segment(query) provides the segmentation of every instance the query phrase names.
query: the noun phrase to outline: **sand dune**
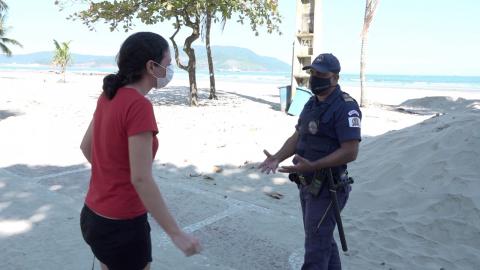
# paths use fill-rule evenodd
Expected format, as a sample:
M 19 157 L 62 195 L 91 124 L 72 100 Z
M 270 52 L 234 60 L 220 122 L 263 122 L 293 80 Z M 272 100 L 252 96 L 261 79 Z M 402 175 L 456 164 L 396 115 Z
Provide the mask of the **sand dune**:
M 411 127 L 378 136 L 362 145 L 360 158 L 350 167 L 357 177 L 349 208 L 343 214 L 347 218 L 351 240 L 359 252 L 352 256 L 352 264 L 365 269 L 377 268 L 380 262 L 394 269 L 477 269 L 480 265 L 480 181 L 480 128 L 480 112 L 473 107 L 478 101 L 440 97 L 428 97 L 404 102 L 401 106 L 416 110 L 436 112 L 441 114 Z M 373 261 L 365 267 L 363 258 L 376 258 L 380 261 Z

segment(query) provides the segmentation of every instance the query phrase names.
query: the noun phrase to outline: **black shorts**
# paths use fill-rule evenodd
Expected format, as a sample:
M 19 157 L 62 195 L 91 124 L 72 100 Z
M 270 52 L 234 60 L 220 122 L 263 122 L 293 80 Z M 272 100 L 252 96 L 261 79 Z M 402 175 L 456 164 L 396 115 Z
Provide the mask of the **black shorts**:
M 123 220 L 114 220 L 102 217 L 96 214 L 85 205 L 81 211 L 80 220 L 81 231 L 84 239 L 89 246 L 96 257 L 111 270 L 139 270 L 144 269 L 147 264 L 152 261 L 151 247 L 150 228 L 147 218 L 147 213 L 133 219 Z

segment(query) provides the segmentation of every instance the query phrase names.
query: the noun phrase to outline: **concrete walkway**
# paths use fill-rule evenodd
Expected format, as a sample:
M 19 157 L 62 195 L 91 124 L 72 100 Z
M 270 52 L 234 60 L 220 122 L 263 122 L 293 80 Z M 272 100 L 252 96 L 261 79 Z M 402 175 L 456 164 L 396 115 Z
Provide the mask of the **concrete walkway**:
M 233 169 L 217 175 L 215 180 L 207 180 L 200 177 L 190 177 L 185 169 L 184 179 L 172 179 L 173 175 L 178 175 L 178 169 L 171 165 L 158 165 L 155 170 L 157 182 L 172 212 L 182 227 L 200 238 L 204 247 L 202 254 L 186 259 L 173 245 L 157 224 L 150 218 L 152 228 L 153 262 L 152 269 L 299 269 L 302 259 L 303 232 L 295 185 L 287 184 L 283 200 L 277 200 L 266 196 L 250 200 L 258 194 L 245 192 L 227 193 L 222 187 L 222 175 L 229 174 L 228 179 L 235 179 Z M 36 265 L 38 269 L 90 269 L 93 257 L 88 247 L 82 239 L 78 220 L 89 178 L 89 168 L 82 165 L 65 167 L 31 167 L 24 165 L 17 165 L 0 169 L 0 222 L 2 229 L 0 246 L 3 251 L 0 269 L 25 269 L 29 266 Z M 7 248 L 11 246 L 19 247 L 18 241 L 25 243 L 18 249 Z M 100 269 L 96 261 L 96 269 Z

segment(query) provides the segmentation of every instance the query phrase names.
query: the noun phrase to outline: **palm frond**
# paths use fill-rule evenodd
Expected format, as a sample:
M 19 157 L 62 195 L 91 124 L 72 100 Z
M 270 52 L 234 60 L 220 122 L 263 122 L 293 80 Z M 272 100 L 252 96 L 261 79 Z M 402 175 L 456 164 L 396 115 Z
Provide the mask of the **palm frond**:
M 9 44 L 21 47 L 23 47 L 19 42 L 13 39 L 5 37 L 9 29 L 5 26 L 5 16 L 4 14 L 0 14 L 0 50 L 8 56 L 11 56 L 12 52 L 11 51 L 7 46 L 6 44 Z M 6 6 L 5 2 L 0 0 L 0 6 L 4 5 L 5 6 Z
M 18 46 L 23 48 L 23 45 L 19 42 L 13 39 L 7 38 L 0 38 L 0 42 L 3 43 L 7 43 Z
M 11 50 L 4 44 L 0 42 L 0 49 L 2 52 L 3 53 L 8 56 L 11 56 L 12 54 Z
M 2 32 L 5 28 L 5 15 L 4 15 L 0 13 L 0 30 L 2 30 Z
M 362 31 L 361 35 L 364 36 L 368 32 L 371 22 L 372 21 L 377 7 L 380 0 L 366 0 L 366 5 L 365 9 L 364 22 Z
M 60 50 L 61 48 L 58 42 L 54 39 L 53 42 L 54 40 L 54 44 L 57 50 Z
M 0 1 L 0 12 L 2 12 L 8 10 L 8 6 L 5 1 L 1 0 Z

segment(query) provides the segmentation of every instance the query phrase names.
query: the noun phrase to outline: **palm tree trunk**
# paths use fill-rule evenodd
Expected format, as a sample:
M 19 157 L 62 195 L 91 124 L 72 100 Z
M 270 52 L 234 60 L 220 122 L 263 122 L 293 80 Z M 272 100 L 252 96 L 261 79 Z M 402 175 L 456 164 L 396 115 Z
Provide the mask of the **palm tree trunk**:
M 362 107 L 366 105 L 366 96 L 365 92 L 366 84 L 365 75 L 366 57 L 367 37 L 367 35 L 363 35 L 362 38 L 361 50 L 360 65 L 360 92 L 361 90 L 360 106 Z
M 66 66 L 63 66 L 62 68 L 63 82 L 66 83 Z
M 362 38 L 361 50 L 360 63 L 360 89 L 361 93 L 360 102 L 360 106 L 366 106 L 366 81 L 365 77 L 366 59 L 367 42 L 368 38 L 367 39 L 369 27 L 373 19 L 374 14 L 378 4 L 380 0 L 366 0 L 364 19 L 364 22 L 361 36 Z
M 218 99 L 216 95 L 215 82 L 214 71 L 212 55 L 210 43 L 210 37 L 211 21 L 212 19 L 211 14 L 208 10 L 207 12 L 206 19 L 206 34 L 205 39 L 206 37 L 206 45 L 208 64 L 209 69 L 210 87 L 210 94 L 209 99 L 213 99 L 216 100 Z

